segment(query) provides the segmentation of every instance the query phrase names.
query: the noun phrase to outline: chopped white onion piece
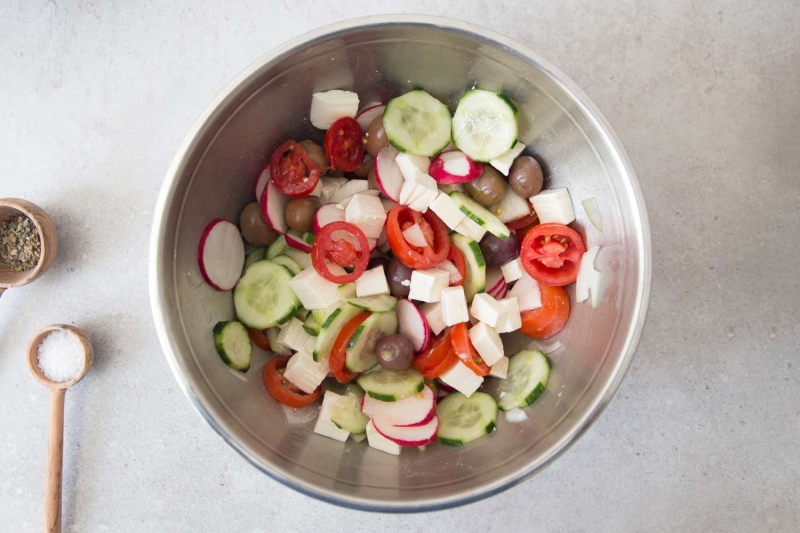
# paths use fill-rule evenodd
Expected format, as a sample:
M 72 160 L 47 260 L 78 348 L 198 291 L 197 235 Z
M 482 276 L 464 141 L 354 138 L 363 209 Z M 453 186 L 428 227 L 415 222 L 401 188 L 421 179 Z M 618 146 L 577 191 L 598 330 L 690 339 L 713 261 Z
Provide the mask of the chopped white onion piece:
M 603 225 L 600 211 L 598 203 L 595 197 L 591 197 L 581 202 L 589 220 L 594 227 L 603 234 Z
M 596 308 L 599 302 L 601 292 L 601 288 L 602 274 L 593 268 L 591 276 L 591 304 L 593 308 Z
M 597 246 L 591 246 L 584 254 L 581 261 L 576 283 L 576 301 L 580 303 L 585 301 L 589 296 L 589 291 L 591 283 L 591 276 L 594 269 L 594 261 L 599 249 Z
M 288 422 L 291 425 L 300 425 L 305 424 L 317 418 L 320 410 L 320 405 L 317 403 L 313 403 L 301 408 L 294 408 L 284 405 L 280 405 Z
M 413 246 L 422 247 L 428 246 L 427 242 L 419 224 L 415 223 L 402 232 L 402 234 L 406 241 Z
M 529 199 L 539 219 L 540 223 L 557 223 L 567 225 L 575 220 L 574 211 L 569 193 L 566 188 L 545 190 Z
M 517 423 L 522 422 L 528 419 L 528 417 L 525 412 L 517 408 L 515 408 L 505 412 L 505 416 L 507 421 L 513 423 Z
M 460 273 L 455 265 L 449 260 L 445 260 L 436 267 L 440 269 L 448 272 L 450 276 L 449 280 L 451 285 L 459 283 L 462 279 L 461 273 Z
M 556 351 L 562 347 L 562 343 L 558 340 L 554 343 L 550 344 L 540 344 L 539 349 L 546 355 L 550 354 Z

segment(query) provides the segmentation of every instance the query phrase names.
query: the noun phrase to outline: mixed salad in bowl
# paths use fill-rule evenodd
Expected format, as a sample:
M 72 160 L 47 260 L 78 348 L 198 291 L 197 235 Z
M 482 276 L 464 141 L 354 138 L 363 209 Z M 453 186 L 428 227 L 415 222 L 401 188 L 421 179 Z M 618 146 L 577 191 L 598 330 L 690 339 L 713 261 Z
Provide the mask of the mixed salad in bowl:
M 399 454 L 404 446 L 422 446 L 435 442 L 460 447 L 492 432 L 500 409 L 514 422 L 527 418 L 524 412 L 546 388 L 552 364 L 541 345 L 506 356 L 503 336 L 516 331 L 539 341 L 553 337 L 567 324 L 571 302 L 563 287 L 576 282 L 576 301 L 596 300 L 600 276 L 593 266 L 597 247 L 587 250 L 581 236 L 568 226 L 575 218 L 572 200 L 567 189 L 542 190 L 544 179 L 541 165 L 518 140 L 517 108 L 505 95 L 475 88 L 462 96 L 453 115 L 445 104 L 420 89 L 387 101 L 361 106 L 357 93 L 335 90 L 313 94 L 309 121 L 325 133 L 323 147 L 309 140 L 287 140 L 275 149 L 255 186 L 255 199 L 242 212 L 238 225 L 222 219 L 211 220 L 202 235 L 198 255 L 203 278 L 215 289 L 232 293 L 237 319 L 218 323 L 212 333 L 221 360 L 236 372 L 248 372 L 254 345 L 272 354 L 262 376 L 269 396 L 289 409 L 310 409 L 316 416 L 315 433 L 341 441 L 351 438 L 388 453 Z M 583 203 L 592 223 L 603 231 L 591 199 Z M 489 379 L 499 380 L 493 395 L 481 390 Z

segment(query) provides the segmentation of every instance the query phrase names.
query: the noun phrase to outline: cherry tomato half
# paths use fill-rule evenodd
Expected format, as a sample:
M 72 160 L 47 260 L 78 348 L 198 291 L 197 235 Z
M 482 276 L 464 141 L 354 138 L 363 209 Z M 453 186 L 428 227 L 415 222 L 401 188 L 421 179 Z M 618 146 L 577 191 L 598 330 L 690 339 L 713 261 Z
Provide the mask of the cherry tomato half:
M 485 376 L 489 374 L 491 369 L 480 356 L 472 345 L 468 335 L 467 323 L 459 323 L 452 327 L 451 340 L 454 353 L 459 359 L 463 363 L 478 376 Z
M 568 320 L 570 312 L 569 298 L 565 290 L 561 287 L 553 287 L 541 284 L 540 285 L 542 307 L 522 312 L 521 316 L 522 324 L 520 331 L 529 337 L 539 340 L 544 340 L 560 332 Z
M 347 172 L 355 171 L 361 165 L 364 154 L 363 131 L 361 127 L 355 119 L 348 117 L 342 117 L 334 122 L 325 134 L 324 146 L 327 157 L 333 166 Z
M 263 350 L 268 351 L 271 349 L 270 343 L 268 338 L 264 331 L 261 330 L 248 328 L 248 333 L 250 338 L 254 345 Z
M 275 400 L 290 407 L 300 408 L 308 405 L 317 399 L 321 394 L 322 390 L 320 386 L 311 394 L 306 394 L 284 378 L 283 374 L 289 359 L 289 357 L 275 355 L 266 366 L 264 372 L 264 382 L 268 392 Z
M 539 225 L 530 230 L 525 237 L 521 246 L 521 259 L 524 267 L 528 274 L 541 283 L 551 286 L 563 286 L 574 282 L 577 278 L 580 262 L 585 250 L 584 244 L 577 232 L 562 224 L 549 223 Z
M 319 181 L 322 171 L 307 154 L 303 147 L 293 140 L 288 140 L 279 146 L 272 155 L 270 161 L 270 179 L 281 192 L 293 198 L 299 198 L 307 196 L 314 190 Z
M 451 246 L 448 255 L 447 259 L 454 264 L 460 275 L 461 279 L 456 283 L 452 283 L 451 286 L 459 286 L 463 285 L 466 275 L 466 262 L 463 253 L 459 249 L 454 246 Z
M 346 349 L 349 341 L 355 331 L 371 314 L 370 312 L 364 312 L 356 316 L 346 323 L 337 336 L 333 345 L 329 361 L 329 367 L 331 372 L 336 380 L 341 383 L 346 383 L 351 381 L 357 377 L 359 373 L 354 373 L 348 370 L 346 366 Z
M 312 263 L 317 272 L 326 279 L 334 283 L 343 284 L 355 281 L 365 272 L 369 259 L 369 246 L 366 236 L 357 226 L 343 221 L 337 221 L 325 225 L 316 236 L 312 248 Z M 343 267 L 352 267 L 353 271 L 349 274 L 337 275 L 331 272 L 326 260 Z M 332 234 L 338 231 L 343 231 L 355 238 L 359 245 L 359 251 L 356 250 L 352 243 L 342 238 L 334 240 Z
M 450 333 L 450 329 L 446 329 L 441 335 L 433 340 L 428 348 L 415 356 L 412 365 L 425 377 L 432 379 L 437 377 L 442 372 L 436 373 L 434 372 L 441 363 L 446 360 L 452 349 Z
M 396 257 L 405 265 L 411 268 L 428 268 L 436 266 L 447 258 L 451 247 L 448 228 L 433 211 L 429 210 L 423 214 L 400 204 L 396 204 L 388 213 L 385 230 L 390 248 Z M 403 228 L 414 224 L 418 223 L 426 234 L 425 224 L 429 227 L 432 241 L 432 246 L 421 247 L 411 246 L 402 235 Z

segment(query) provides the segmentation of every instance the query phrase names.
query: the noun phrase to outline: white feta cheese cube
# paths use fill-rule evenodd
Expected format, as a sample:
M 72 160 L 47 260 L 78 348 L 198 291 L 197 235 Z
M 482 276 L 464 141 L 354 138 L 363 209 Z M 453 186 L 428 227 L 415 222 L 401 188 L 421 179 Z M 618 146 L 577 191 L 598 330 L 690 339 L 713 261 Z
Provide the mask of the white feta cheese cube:
M 323 309 L 338 301 L 338 297 L 337 290 L 339 285 L 329 281 L 319 275 L 313 266 L 307 268 L 289 280 L 288 285 L 294 292 L 304 307 L 309 310 Z
M 455 230 L 466 216 L 458 207 L 456 203 L 446 193 L 439 191 L 434 201 L 430 204 L 430 208 L 451 230 Z
M 430 189 L 426 187 L 422 194 L 409 203 L 408 207 L 412 209 L 423 213 L 426 212 L 432 203 L 436 198 L 439 192 L 437 188 Z
M 427 302 L 440 302 L 442 289 L 449 286 L 449 273 L 440 269 L 432 268 L 431 269 L 413 270 L 411 277 L 410 290 L 409 299 Z
M 390 294 L 387 279 L 382 264 L 372 269 L 366 271 L 355 281 L 356 297 L 362 297 L 385 294 Z
M 524 144 L 517 142 L 514 147 L 497 158 L 490 160 L 490 164 L 505 176 L 508 176 L 511 167 L 514 161 L 522 152 L 525 148 Z
M 400 455 L 402 448 L 399 444 L 397 444 L 380 434 L 374 426 L 373 422 L 370 420 L 366 427 L 366 434 L 369 446 L 378 450 L 394 455 Z
M 458 233 L 479 242 L 488 231 L 482 227 L 468 217 L 466 217 L 453 229 Z
M 367 238 L 377 239 L 381 235 L 387 216 L 382 204 L 378 197 L 366 194 L 355 194 L 345 210 L 345 221 L 353 224 L 359 227 L 364 233 Z
M 477 325 L 469 329 L 469 336 L 472 344 L 486 364 L 491 366 L 504 357 L 504 349 L 500 335 L 495 329 L 480 321 Z
M 349 117 L 354 118 L 357 114 L 359 103 L 359 97 L 355 92 L 340 90 L 332 90 L 313 94 L 312 99 L 310 113 L 310 121 L 317 129 L 327 130 L 338 118 Z
M 455 286 L 442 289 L 441 294 L 441 310 L 442 318 L 446 326 L 452 326 L 456 324 L 468 321 L 469 317 L 467 302 L 463 286 Z
M 502 319 L 504 315 L 504 311 L 502 305 L 494 298 L 486 293 L 478 293 L 474 297 L 470 311 L 472 316 L 492 327 L 496 327 Z
M 475 374 L 465 365 L 459 361 L 455 363 L 455 365 L 439 376 L 440 380 L 468 397 L 469 397 L 480 387 L 483 382 L 483 378 Z
M 327 376 L 329 369 L 328 361 L 318 362 L 313 361 L 312 353 L 304 350 L 298 352 L 291 357 L 288 362 L 283 376 L 290 382 L 308 394 L 312 394 Z
M 558 223 L 566 225 L 575 220 L 574 211 L 569 193 L 566 188 L 544 190 L 529 199 L 538 217 L 541 224 L 548 223 Z
M 345 441 L 349 435 L 349 432 L 338 427 L 332 422 L 330 412 L 331 407 L 338 405 L 339 400 L 343 397 L 331 391 L 326 391 L 323 400 L 322 406 L 314 428 L 314 433 L 328 437 L 341 442 Z
M 500 267 L 503 275 L 506 282 L 510 283 L 519 279 L 526 273 L 522 264 L 521 258 L 519 257 Z
M 509 362 L 509 358 L 504 356 L 494 364 L 490 367 L 490 375 L 502 379 L 506 379 L 507 377 Z
M 430 159 L 425 156 L 404 153 L 400 153 L 396 156 L 395 161 L 399 168 L 405 180 L 409 180 L 413 179 L 417 171 L 427 175 L 430 164 Z
M 513 288 L 509 291 L 508 296 L 517 298 L 519 308 L 520 312 L 539 308 L 542 306 L 540 288 L 538 282 L 526 273 L 525 271 L 522 276 L 516 283 Z
M 300 351 L 304 349 L 308 340 L 311 336 L 303 329 L 303 322 L 296 318 L 293 318 L 280 328 L 280 332 L 277 338 L 278 342 L 286 346 L 295 351 Z
M 426 303 L 421 305 L 420 309 L 424 315 L 434 335 L 439 335 L 444 330 L 446 326 L 442 317 L 441 302 L 435 302 L 433 303 Z
M 520 312 L 517 297 L 509 297 L 498 301 L 503 307 L 504 314 L 502 319 L 495 328 L 500 333 L 508 333 L 520 329 L 522 325 Z
M 408 205 L 429 190 L 438 190 L 436 181 L 431 177 L 418 169 L 414 168 L 414 176 L 405 180 L 400 192 L 400 203 L 404 205 Z

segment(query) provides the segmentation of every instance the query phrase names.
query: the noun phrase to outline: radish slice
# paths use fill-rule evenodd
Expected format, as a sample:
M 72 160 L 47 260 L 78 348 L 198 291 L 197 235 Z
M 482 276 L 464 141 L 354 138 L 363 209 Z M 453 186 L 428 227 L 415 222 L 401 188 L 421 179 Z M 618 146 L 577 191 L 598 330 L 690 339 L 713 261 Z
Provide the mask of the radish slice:
M 399 324 L 399 332 L 410 339 L 416 352 L 419 352 L 427 348 L 431 337 L 430 327 L 422 311 L 413 303 L 409 300 L 405 299 L 400 299 L 396 308 L 396 312 Z
M 404 179 L 399 167 L 394 159 L 399 153 L 392 145 L 381 149 L 378 153 L 376 158 L 375 167 L 376 180 L 382 193 L 389 199 L 395 202 L 399 202 L 400 192 L 404 183 Z
M 457 390 L 440 379 L 438 379 L 438 385 L 440 389 L 441 390 L 449 393 L 454 391 Z
M 401 232 L 405 240 L 410 244 L 414 246 L 423 247 L 430 246 L 426 239 L 419 224 L 415 223 Z
M 374 252 L 377 248 L 379 239 L 373 238 L 367 238 L 368 243 L 370 251 L 370 252 Z
M 316 212 L 313 223 L 313 230 L 316 235 L 325 226 L 333 222 L 341 221 L 345 221 L 345 211 L 339 204 L 333 203 L 322 205 Z
M 307 253 L 311 253 L 313 247 L 305 241 L 299 237 L 288 232 L 284 234 L 288 246 L 297 250 Z
M 497 267 L 491 267 L 487 269 L 486 276 L 486 282 L 485 287 L 488 294 L 496 299 L 504 299 L 508 291 L 508 285 L 506 282 L 501 270 Z
M 433 159 L 428 170 L 428 174 L 441 184 L 455 184 L 467 182 L 482 176 L 485 167 L 480 163 L 474 161 L 465 154 L 458 150 L 448 151 L 441 153 Z
M 255 188 L 256 201 L 260 201 L 264 189 L 266 185 L 270 178 L 270 168 L 268 164 L 259 176 Z
M 214 219 L 205 228 L 201 237 L 198 252 L 198 260 L 201 273 L 206 282 L 218 291 L 228 291 L 233 289 L 241 276 L 245 258 L 245 249 L 241 235 L 236 225 L 223 219 Z
M 435 416 L 436 396 L 430 387 L 426 385 L 421 392 L 394 402 L 384 402 L 365 395 L 362 401 L 361 409 L 363 413 L 371 418 L 379 420 L 383 423 L 399 427 L 413 427 L 425 425 Z
M 443 270 L 449 273 L 449 284 L 453 286 L 461 282 L 463 278 L 461 274 L 458 270 L 456 266 L 449 260 L 445 260 L 435 268 Z
M 374 426 L 377 431 L 386 438 L 402 446 L 420 446 L 429 444 L 435 441 L 439 426 L 439 418 L 435 416 L 426 424 L 421 426 L 403 427 L 399 427 L 391 425 L 379 419 L 372 420 Z
M 374 119 L 382 115 L 386 106 L 382 104 L 378 104 L 364 109 L 356 116 L 356 120 L 362 128 L 365 133 L 369 126 Z
M 284 235 L 289 229 L 285 217 L 286 207 L 292 199 L 277 189 L 273 182 L 269 181 L 262 194 L 261 198 L 262 214 L 266 222 L 277 232 Z

